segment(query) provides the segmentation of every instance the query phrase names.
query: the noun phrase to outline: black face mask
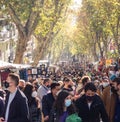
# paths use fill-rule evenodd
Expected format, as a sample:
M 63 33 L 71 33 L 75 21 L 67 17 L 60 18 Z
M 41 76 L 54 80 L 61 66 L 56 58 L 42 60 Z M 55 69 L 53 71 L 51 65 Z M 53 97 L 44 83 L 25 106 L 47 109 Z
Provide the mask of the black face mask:
M 4 83 L 4 87 L 7 88 L 9 87 L 9 83 L 5 81 Z
M 95 96 L 87 96 L 86 94 L 86 99 L 89 101 L 93 101 L 94 97 Z
M 70 85 L 68 85 L 68 88 L 72 88 L 72 86 Z
M 50 88 L 50 85 L 45 86 L 48 88 Z

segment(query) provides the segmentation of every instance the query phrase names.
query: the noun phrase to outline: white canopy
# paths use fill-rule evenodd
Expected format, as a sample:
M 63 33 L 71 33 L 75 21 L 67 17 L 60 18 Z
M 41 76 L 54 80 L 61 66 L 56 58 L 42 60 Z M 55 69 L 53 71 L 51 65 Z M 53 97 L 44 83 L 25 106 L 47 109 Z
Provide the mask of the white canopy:
M 5 62 L 0 60 L 0 69 L 9 68 L 15 68 L 11 63 Z
M 0 69 L 11 68 L 15 68 L 19 69 L 23 68 L 27 68 L 31 67 L 31 65 L 21 64 L 16 64 L 5 62 L 0 60 Z

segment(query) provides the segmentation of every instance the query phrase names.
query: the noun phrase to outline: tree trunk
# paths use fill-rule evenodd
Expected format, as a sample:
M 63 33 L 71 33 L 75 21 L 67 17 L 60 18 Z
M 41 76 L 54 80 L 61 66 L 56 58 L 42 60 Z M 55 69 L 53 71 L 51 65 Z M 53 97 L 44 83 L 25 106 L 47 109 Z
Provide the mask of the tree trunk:
M 12 20 L 15 24 L 18 31 L 19 37 L 19 38 L 17 42 L 16 54 L 15 55 L 14 63 L 23 63 L 23 56 L 26 49 L 27 43 L 29 40 L 29 39 L 34 32 L 39 22 L 40 16 L 40 10 L 36 11 L 35 12 L 33 8 L 35 7 L 39 7 L 37 6 L 40 5 L 42 8 L 44 1 L 45 0 L 41 0 L 40 3 L 40 4 L 37 3 L 37 1 L 33 1 L 35 2 L 29 11 L 29 15 L 27 19 L 26 18 L 26 23 L 22 24 L 22 19 L 21 21 L 18 14 L 17 16 L 17 12 L 16 10 L 12 4 L 8 2 L 7 5 L 8 3 L 8 8 L 10 16 L 11 16 Z
M 108 46 L 110 42 L 109 43 L 110 39 L 109 41 L 108 35 L 104 34 L 103 36 L 102 34 L 102 40 L 104 47 L 103 46 L 104 49 L 105 57 L 108 58 L 108 54 L 107 56 L 108 50 Z
M 34 62 L 33 62 L 32 66 L 37 66 L 39 62 L 39 61 L 43 55 L 44 54 L 44 50 L 48 42 L 46 40 L 44 41 L 42 40 L 40 44 L 37 45 L 39 46 L 37 46 L 35 51 L 34 52 L 33 58 Z
M 17 46 L 15 56 L 14 63 L 19 64 L 23 63 L 23 56 L 26 49 L 27 43 L 26 45 L 27 41 L 27 38 L 21 37 L 20 38 L 17 43 Z
M 91 46 L 92 47 L 94 48 L 91 48 L 92 54 L 94 58 L 94 61 L 98 61 L 98 58 L 96 48 L 96 46 L 97 42 L 96 44 L 95 34 L 91 34 L 93 33 L 90 31 L 91 35 L 91 40 L 92 38 L 93 42 Z
M 100 32 L 96 32 L 96 42 L 97 42 L 100 53 L 101 58 L 103 58 L 103 50 L 101 44 L 101 37 L 100 39 L 101 33 Z
M 32 66 L 38 66 L 36 65 L 40 62 L 38 61 L 43 58 L 45 54 L 45 52 L 49 47 L 49 45 L 53 39 L 58 33 L 60 31 L 57 31 L 54 35 L 53 30 L 56 23 L 52 22 L 54 23 L 52 24 L 50 30 L 46 35 L 44 38 L 37 36 L 39 37 L 36 37 L 38 41 L 38 44 L 35 51 L 34 52 L 33 58 L 34 62 L 33 62 Z M 39 43 L 40 42 L 42 43 Z
M 96 51 L 96 43 L 94 43 L 93 46 L 92 52 L 94 59 L 94 61 L 98 61 L 98 59 Z
M 120 17 L 118 17 L 117 22 L 115 27 L 111 25 L 113 35 L 115 42 L 117 46 L 118 53 L 120 56 L 120 44 L 119 37 L 120 31 L 119 33 L 120 23 Z
M 103 57 L 103 50 L 101 46 L 101 42 L 99 41 L 98 41 L 98 46 L 100 51 L 100 55 L 102 59 Z

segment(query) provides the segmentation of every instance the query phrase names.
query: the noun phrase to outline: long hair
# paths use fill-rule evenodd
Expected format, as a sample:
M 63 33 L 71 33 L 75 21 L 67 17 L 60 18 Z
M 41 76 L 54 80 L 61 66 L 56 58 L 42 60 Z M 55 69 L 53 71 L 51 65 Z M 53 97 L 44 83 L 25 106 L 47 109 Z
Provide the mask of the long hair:
M 28 105 L 31 105 L 34 99 L 32 96 L 33 89 L 33 85 L 31 84 L 27 84 L 24 89 L 24 93 L 28 100 Z
M 64 104 L 66 97 L 70 95 L 70 93 L 66 91 L 61 91 L 58 95 L 56 101 L 55 100 L 54 107 L 56 112 L 59 116 L 63 114 L 64 110 L 65 102 Z M 75 108 L 72 103 L 67 109 L 68 114 L 70 114 L 75 113 Z

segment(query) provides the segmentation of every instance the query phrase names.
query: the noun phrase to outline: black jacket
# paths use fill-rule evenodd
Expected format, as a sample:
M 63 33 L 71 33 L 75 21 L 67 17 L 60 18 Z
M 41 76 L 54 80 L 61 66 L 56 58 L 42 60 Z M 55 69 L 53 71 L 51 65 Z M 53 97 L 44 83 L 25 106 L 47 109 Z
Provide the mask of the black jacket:
M 45 116 L 49 116 L 50 114 L 50 112 L 52 108 L 53 104 L 55 100 L 52 94 L 53 93 L 48 93 L 47 95 L 43 96 L 42 103 L 42 111 L 44 115 Z
M 9 111 L 8 120 L 7 122 L 29 122 L 29 118 L 28 120 L 29 117 L 29 114 L 28 109 L 27 100 L 25 96 L 21 91 L 17 90 L 16 94 L 13 100 L 10 105 Z M 8 93 L 6 97 L 5 105 L 5 109 L 3 117 L 5 118 L 5 114 L 7 107 L 9 96 L 11 94 Z
M 28 105 L 29 107 L 30 118 L 30 122 L 41 122 L 41 119 L 42 115 L 41 117 L 41 111 L 39 107 L 38 109 L 38 102 L 39 102 L 36 98 L 32 98 Z
M 48 122 L 61 122 L 63 120 L 59 119 L 62 117 L 60 116 L 64 116 L 64 120 L 65 118 L 65 121 L 68 116 L 68 112 L 66 111 L 65 113 L 64 111 L 62 115 L 59 115 L 54 107 L 53 107 L 50 113 L 50 117 L 48 118 L 50 118 Z
M 0 97 L 0 117 L 1 117 L 4 111 L 4 102 L 3 98 Z
M 109 122 L 107 113 L 106 112 L 105 108 L 101 99 L 98 95 L 95 95 L 94 99 L 91 105 L 90 110 L 87 103 L 86 96 L 84 95 L 78 99 L 75 104 L 76 104 L 77 110 L 78 108 L 78 114 L 80 118 L 81 116 L 82 122 L 100 122 L 100 118 L 101 118 L 103 122 Z

